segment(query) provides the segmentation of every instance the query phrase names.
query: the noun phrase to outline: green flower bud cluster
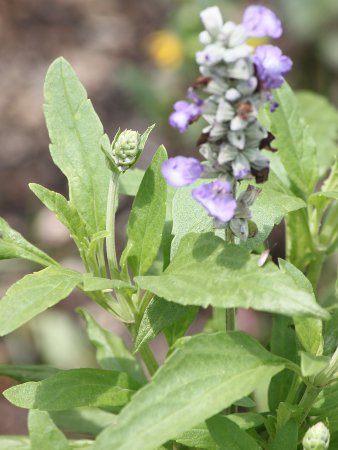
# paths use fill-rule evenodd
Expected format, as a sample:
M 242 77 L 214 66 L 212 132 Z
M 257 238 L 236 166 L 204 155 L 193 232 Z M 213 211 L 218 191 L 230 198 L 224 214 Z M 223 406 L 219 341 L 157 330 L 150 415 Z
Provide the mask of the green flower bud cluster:
M 328 429 L 323 422 L 318 422 L 317 424 L 308 429 L 303 439 L 302 443 L 304 447 L 304 450 L 325 450 L 329 448 L 330 437 L 330 433 Z
M 111 171 L 117 173 L 123 173 L 130 168 L 136 163 L 144 148 L 150 133 L 154 127 L 154 125 L 148 127 L 143 134 L 133 130 L 125 130 L 122 132 L 118 130 L 110 147 L 109 139 L 107 135 L 104 135 L 101 141 L 101 149 L 106 158 L 106 161 Z
M 111 155 L 114 162 L 116 166 L 121 173 L 125 171 L 135 164 L 140 154 L 140 143 L 141 135 L 137 131 L 131 130 L 125 130 L 124 132 L 118 133 L 114 140 L 112 144 L 112 150 Z

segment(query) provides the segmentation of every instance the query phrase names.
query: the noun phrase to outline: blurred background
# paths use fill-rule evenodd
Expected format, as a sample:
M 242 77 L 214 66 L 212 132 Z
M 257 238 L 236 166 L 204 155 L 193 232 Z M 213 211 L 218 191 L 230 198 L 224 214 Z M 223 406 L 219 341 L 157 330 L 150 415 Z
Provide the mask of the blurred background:
M 60 54 L 70 61 L 88 92 L 108 134 L 113 137 L 118 127 L 143 130 L 152 123 L 157 123 L 139 165 L 145 168 L 158 145 L 164 143 L 170 156 L 177 154 L 192 155 L 196 150 L 195 144 L 201 128 L 201 124 L 193 125 L 185 136 L 169 128 L 168 117 L 175 101 L 185 96 L 185 92 L 190 83 L 198 74 L 194 59 L 195 51 L 199 49 L 198 34 L 201 30 L 199 11 L 205 7 L 216 4 L 222 8 L 225 18 L 240 22 L 243 10 L 250 2 L 237 0 L 90 0 L 0 0 L 0 214 L 28 239 L 68 266 L 81 269 L 81 265 L 66 229 L 41 205 L 28 188 L 28 182 L 36 182 L 67 196 L 65 178 L 52 163 L 48 150 L 48 137 L 43 118 L 43 80 L 49 64 Z M 338 0 L 271 0 L 262 3 L 274 10 L 283 21 L 285 32 L 278 45 L 294 60 L 294 68 L 288 79 L 293 88 L 313 90 L 326 96 L 338 106 Z M 96 317 L 101 324 L 127 338 L 122 327 L 76 292 L 67 300 L 7 337 L 0 339 L 0 363 L 45 363 L 63 368 L 95 365 L 93 352 L 86 338 L 82 323 L 73 310 L 76 306 L 85 305 Z M 0 398 L 0 434 L 26 434 L 26 412 L 12 407 L 5 399 Z M 30 264 L 13 260 L 0 262 L 0 294 L 4 293 L 9 285 L 27 273 L 38 268 Z M 242 312 L 239 318 L 242 327 L 264 340 L 269 332 L 269 323 L 265 316 L 252 317 L 251 312 Z M 119 250 L 123 247 L 124 231 L 130 200 L 126 198 L 121 201 L 117 222 Z M 277 251 L 282 256 L 283 248 L 282 226 L 278 228 L 270 244 L 278 243 Z M 159 359 L 164 357 L 165 347 L 160 339 L 155 349 Z M 0 376 L 0 392 L 11 385 L 9 379 Z

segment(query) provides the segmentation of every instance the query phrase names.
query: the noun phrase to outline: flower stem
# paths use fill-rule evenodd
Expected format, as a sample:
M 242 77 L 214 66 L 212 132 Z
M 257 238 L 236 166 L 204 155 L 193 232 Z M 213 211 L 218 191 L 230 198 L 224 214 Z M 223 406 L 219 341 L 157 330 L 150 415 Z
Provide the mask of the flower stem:
M 320 389 L 316 387 L 312 386 L 307 386 L 302 398 L 300 401 L 299 406 L 302 407 L 303 411 L 302 415 L 300 417 L 299 421 L 299 425 L 301 425 L 304 421 L 309 413 L 314 402 L 320 392 Z
M 119 173 L 115 172 L 112 172 L 111 181 L 110 179 L 109 187 L 107 203 L 106 224 L 106 230 L 109 234 L 106 239 L 106 244 L 107 256 L 108 264 L 111 276 L 113 277 L 114 269 L 118 271 L 118 266 L 116 254 L 115 237 L 115 214 L 117 209 L 118 203 L 118 187 Z

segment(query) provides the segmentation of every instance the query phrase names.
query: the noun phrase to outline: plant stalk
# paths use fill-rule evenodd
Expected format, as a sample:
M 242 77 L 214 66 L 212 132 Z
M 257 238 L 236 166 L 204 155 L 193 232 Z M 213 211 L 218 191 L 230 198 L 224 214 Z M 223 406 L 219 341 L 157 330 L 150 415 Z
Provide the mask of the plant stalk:
M 315 400 L 319 394 L 321 390 L 321 389 L 318 388 L 313 386 L 307 386 L 302 398 L 300 401 L 299 406 L 302 407 L 303 411 L 302 415 L 300 417 L 299 421 L 299 425 L 301 425 L 304 421 L 308 415 Z
M 116 172 L 112 172 L 111 181 L 110 179 L 109 187 L 107 203 L 106 222 L 106 231 L 110 234 L 106 237 L 106 241 L 107 259 L 111 277 L 113 278 L 114 271 L 118 270 L 118 266 L 116 253 L 115 236 L 115 216 L 118 204 L 118 183 L 120 174 Z
M 144 343 L 139 352 L 144 362 L 151 377 L 152 377 L 157 370 L 158 368 L 158 364 L 148 344 L 146 343 L 145 345 Z

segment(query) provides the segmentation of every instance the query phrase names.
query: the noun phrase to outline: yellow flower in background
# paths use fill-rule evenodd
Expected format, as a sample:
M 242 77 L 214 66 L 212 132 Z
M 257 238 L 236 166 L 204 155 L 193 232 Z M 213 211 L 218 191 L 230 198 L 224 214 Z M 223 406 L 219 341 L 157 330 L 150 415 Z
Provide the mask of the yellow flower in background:
M 261 45 L 269 44 L 270 43 L 270 39 L 267 37 L 252 37 L 247 40 L 247 44 L 255 48 Z
M 147 36 L 145 43 L 145 47 L 147 52 L 157 65 L 161 67 L 177 67 L 181 65 L 183 61 L 184 55 L 184 51 L 183 46 L 181 41 L 176 34 L 167 30 L 159 30 L 161 31 L 154 32 Z

